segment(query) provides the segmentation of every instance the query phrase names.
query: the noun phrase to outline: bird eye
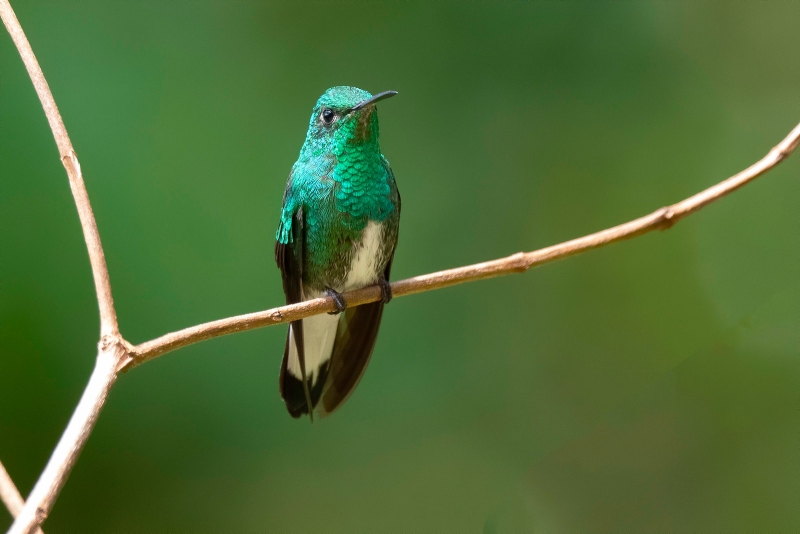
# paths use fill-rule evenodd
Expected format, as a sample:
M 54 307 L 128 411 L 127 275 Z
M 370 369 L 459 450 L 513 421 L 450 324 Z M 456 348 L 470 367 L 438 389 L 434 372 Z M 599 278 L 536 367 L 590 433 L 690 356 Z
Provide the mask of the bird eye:
M 330 124 L 333 120 L 335 116 L 334 112 L 330 109 L 329 108 L 325 108 L 322 113 L 322 118 L 325 124 Z

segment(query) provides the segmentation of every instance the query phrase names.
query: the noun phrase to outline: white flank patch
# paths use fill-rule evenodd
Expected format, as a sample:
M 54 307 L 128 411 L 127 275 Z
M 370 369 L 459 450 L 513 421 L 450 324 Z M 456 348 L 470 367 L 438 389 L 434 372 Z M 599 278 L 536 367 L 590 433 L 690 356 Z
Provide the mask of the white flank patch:
M 319 375 L 318 371 L 331 357 L 334 342 L 339 321 L 339 315 L 322 314 L 303 319 L 303 332 L 306 373 L 313 387 Z M 367 286 L 376 283 L 378 278 L 378 264 L 382 251 L 383 225 L 370 220 L 362 234 L 362 239 L 354 244 L 355 253 L 343 288 L 334 288 L 342 292 Z M 302 381 L 302 375 L 291 325 L 288 332 L 290 337 L 287 370 L 294 376 Z M 323 293 L 313 292 L 306 294 L 304 291 L 304 300 L 320 297 Z
M 358 248 L 353 257 L 348 275 L 344 285 L 344 291 L 356 289 L 377 283 L 378 277 L 378 264 L 382 251 L 383 225 L 370 220 L 363 231 L 361 241 L 353 246 Z
M 340 316 L 322 314 L 311 317 L 302 320 L 306 375 L 311 378 L 312 387 L 319 376 L 319 368 L 330 359 Z M 292 326 L 290 325 L 289 333 L 290 339 L 287 369 L 291 374 L 302 381 L 302 374 L 297 353 Z

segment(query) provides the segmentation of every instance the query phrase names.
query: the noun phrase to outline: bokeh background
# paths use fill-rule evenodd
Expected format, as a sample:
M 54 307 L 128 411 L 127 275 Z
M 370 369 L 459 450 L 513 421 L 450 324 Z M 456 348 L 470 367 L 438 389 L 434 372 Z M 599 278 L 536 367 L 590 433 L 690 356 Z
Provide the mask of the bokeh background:
M 355 394 L 336 416 L 314 426 L 287 416 L 276 387 L 286 328 L 276 327 L 217 339 L 164 356 L 121 377 L 45 528 L 46 532 L 745 532 L 789 532 L 800 528 L 799 154 L 768 175 L 673 228 L 514 276 L 398 299 L 388 307 L 372 364 Z M 329 86 L 347 84 L 373 91 L 398 90 L 401 96 L 380 105 L 383 151 L 392 163 L 403 197 L 401 236 L 393 273 L 397 279 L 542 247 L 631 219 L 695 193 L 757 161 L 800 120 L 800 13 L 797 2 L 267 3 L 203 2 L 19 2 L 13 4 L 44 69 L 81 160 L 108 260 L 123 335 L 135 343 L 199 322 L 276 306 L 284 299 L 271 251 L 285 180 L 301 146 L 313 102 Z M 99 323 L 89 266 L 68 184 L 42 110 L 9 37 L 2 33 L 0 54 L 0 458 L 27 495 L 73 410 L 93 365 Z

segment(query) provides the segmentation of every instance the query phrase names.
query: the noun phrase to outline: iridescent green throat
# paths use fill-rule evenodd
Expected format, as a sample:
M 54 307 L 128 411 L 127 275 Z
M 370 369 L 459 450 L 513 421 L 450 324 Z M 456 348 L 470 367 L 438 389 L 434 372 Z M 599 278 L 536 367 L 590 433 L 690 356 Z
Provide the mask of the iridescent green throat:
M 395 209 L 391 196 L 389 167 L 380 151 L 378 118 L 374 105 L 354 111 L 349 110 L 372 95 L 365 91 L 350 87 L 336 87 L 327 91 L 318 101 L 312 113 L 306 138 L 297 161 L 292 170 L 292 186 L 287 195 L 276 239 L 284 244 L 291 241 L 291 218 L 298 208 L 313 202 L 316 207 L 326 194 L 333 195 L 333 206 L 340 216 L 340 223 L 350 231 L 361 232 L 369 220 L 381 222 L 391 216 Z M 307 223 L 312 233 L 319 225 L 313 212 L 318 210 L 307 210 Z M 321 118 L 326 109 L 335 113 L 332 123 L 325 123 Z

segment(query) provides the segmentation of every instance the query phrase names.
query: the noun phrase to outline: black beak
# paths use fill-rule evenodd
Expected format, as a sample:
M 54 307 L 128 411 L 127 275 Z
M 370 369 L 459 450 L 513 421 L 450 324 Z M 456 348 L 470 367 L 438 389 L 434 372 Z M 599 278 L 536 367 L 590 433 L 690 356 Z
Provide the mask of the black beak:
M 352 108 L 351 107 L 350 112 L 359 110 L 367 106 L 375 103 L 381 100 L 397 95 L 399 92 L 391 90 L 389 91 L 385 91 L 377 94 L 368 99 L 361 102 Z

